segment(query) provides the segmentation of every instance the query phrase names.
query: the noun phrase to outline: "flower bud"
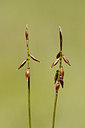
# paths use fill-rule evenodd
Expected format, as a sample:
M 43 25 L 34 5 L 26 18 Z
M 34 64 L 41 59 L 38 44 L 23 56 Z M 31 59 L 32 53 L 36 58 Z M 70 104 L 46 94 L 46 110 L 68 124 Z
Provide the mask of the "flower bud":
M 64 77 L 64 73 L 63 66 L 61 66 L 61 76 L 62 80 Z
M 60 85 L 60 83 L 58 79 L 56 86 L 56 93 L 57 95 Z
M 26 40 L 28 40 L 28 25 L 26 25 L 26 31 L 25 32 Z
M 26 76 L 27 81 L 30 76 L 30 70 L 28 66 L 25 76 L 26 74 Z
M 60 83 L 63 89 L 63 87 L 64 83 L 62 78 L 60 78 Z
M 60 49 L 62 52 L 62 31 L 60 26 L 59 27 L 60 38 Z
M 58 71 L 57 69 L 54 79 L 54 82 L 55 84 L 58 78 Z

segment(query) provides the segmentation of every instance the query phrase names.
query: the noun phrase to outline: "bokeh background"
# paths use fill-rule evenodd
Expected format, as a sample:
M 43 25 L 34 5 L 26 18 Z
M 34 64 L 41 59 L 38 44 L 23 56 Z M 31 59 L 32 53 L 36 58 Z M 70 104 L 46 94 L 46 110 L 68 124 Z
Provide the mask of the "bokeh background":
M 63 34 L 63 52 L 66 57 L 70 60 L 71 68 L 63 62 L 64 72 L 65 70 L 64 85 L 64 89 L 60 88 L 57 106 L 55 127 L 62 128 L 85 128 L 85 80 L 84 82 L 85 76 L 85 1 L 83 0 L 51 0 L 9 0 L 5 1 L 0 0 L 0 128 L 28 128 L 28 111 L 27 113 L 28 108 L 27 97 L 28 93 L 27 88 L 27 82 L 25 77 L 25 73 L 27 66 L 26 64 L 20 71 L 16 71 L 21 62 L 27 57 L 25 36 L 25 32 L 26 24 L 28 24 L 29 32 L 29 41 L 30 53 L 41 60 L 40 64 L 30 59 L 31 79 L 31 99 L 32 121 L 32 128 L 52 128 L 52 117 L 53 109 L 55 94 L 54 75 L 57 69 L 58 69 L 58 65 L 52 69 L 50 68 L 52 63 L 55 59 L 56 55 L 59 50 L 59 25 L 61 26 Z

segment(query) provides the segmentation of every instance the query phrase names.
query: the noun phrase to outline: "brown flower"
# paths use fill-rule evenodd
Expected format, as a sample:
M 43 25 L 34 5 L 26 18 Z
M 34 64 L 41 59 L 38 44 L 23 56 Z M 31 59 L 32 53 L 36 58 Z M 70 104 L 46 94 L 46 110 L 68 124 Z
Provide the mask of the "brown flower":
M 60 83 L 58 79 L 56 86 L 56 93 L 57 95 L 60 85 Z
M 30 76 L 30 70 L 28 66 L 25 76 L 26 74 L 26 76 L 27 81 Z
M 54 82 L 55 84 L 58 78 L 58 71 L 60 70 L 57 70 L 54 78 Z
M 62 34 L 61 27 L 59 25 L 59 29 L 60 37 L 60 51 L 62 51 Z
M 64 70 L 62 65 L 61 67 L 61 77 L 63 80 L 64 76 Z
M 26 25 L 26 31 L 25 32 L 26 40 L 28 40 L 28 25 Z
M 61 80 L 59 80 L 62 87 L 63 89 L 64 82 L 62 78 L 59 79 Z

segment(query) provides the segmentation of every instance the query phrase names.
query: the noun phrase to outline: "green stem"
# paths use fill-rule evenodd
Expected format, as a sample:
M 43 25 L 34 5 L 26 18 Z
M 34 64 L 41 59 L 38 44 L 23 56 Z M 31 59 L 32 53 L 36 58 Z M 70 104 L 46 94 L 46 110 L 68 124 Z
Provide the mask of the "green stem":
M 52 124 L 52 128 L 54 128 L 55 120 L 56 108 L 57 100 L 58 94 L 56 94 L 55 99 L 54 105 L 53 118 Z
M 56 108 L 57 101 L 58 93 L 57 93 L 55 97 L 54 107 L 53 116 L 52 128 L 54 128 L 55 120 Z M 61 71 L 62 59 L 62 51 L 60 51 L 60 62 L 58 75 L 58 81 L 60 78 Z
M 30 99 L 30 76 L 28 79 L 28 110 L 29 122 L 29 128 L 31 128 L 31 112 Z

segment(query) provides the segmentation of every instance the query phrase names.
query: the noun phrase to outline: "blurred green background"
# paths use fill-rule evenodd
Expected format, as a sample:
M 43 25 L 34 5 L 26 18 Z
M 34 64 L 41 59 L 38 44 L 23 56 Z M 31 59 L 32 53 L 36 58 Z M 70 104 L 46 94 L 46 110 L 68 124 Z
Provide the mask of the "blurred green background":
M 26 24 L 28 24 L 29 32 L 29 38 L 30 40 L 29 45 L 30 49 L 30 53 L 41 60 L 40 64 L 31 60 L 30 64 L 31 72 L 31 99 L 32 121 L 32 128 L 51 128 L 52 122 L 52 116 L 55 94 L 54 75 L 56 70 L 58 69 L 58 65 L 52 69 L 50 68 L 52 63 L 55 59 L 55 57 L 59 50 L 59 25 L 61 26 L 63 34 L 63 52 L 65 56 L 69 59 L 72 66 L 70 67 L 63 62 L 64 72 L 65 70 L 64 85 L 64 89 L 60 88 L 57 107 L 56 116 L 55 128 L 85 128 L 85 99 L 84 101 L 85 93 L 85 84 L 84 80 L 85 74 L 85 67 L 84 69 L 85 61 L 85 13 L 84 15 L 85 9 L 85 0 L 62 0 L 64 1 L 56 0 L 14 0 L 10 0 L 4 1 L 0 0 L 0 128 L 28 128 L 27 97 L 27 82 L 25 77 L 25 73 L 27 66 L 26 64 L 20 71 L 16 71 L 21 62 L 27 57 L 25 36 L 25 32 Z

